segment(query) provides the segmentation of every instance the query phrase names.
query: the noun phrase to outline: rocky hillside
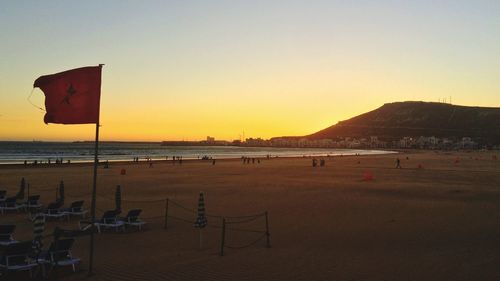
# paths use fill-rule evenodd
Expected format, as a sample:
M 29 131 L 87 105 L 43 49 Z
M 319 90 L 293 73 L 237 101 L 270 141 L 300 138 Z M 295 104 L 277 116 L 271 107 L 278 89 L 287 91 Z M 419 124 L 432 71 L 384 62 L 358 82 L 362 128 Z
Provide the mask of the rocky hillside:
M 303 137 L 310 139 L 334 139 L 340 137 L 361 137 L 378 136 L 379 138 L 392 139 L 400 138 L 404 136 L 430 136 L 455 138 L 470 137 L 489 143 L 500 143 L 500 108 L 495 108 L 460 106 L 442 103 L 422 102 L 397 102 L 386 104 L 379 108 L 344 121 L 315 133 Z

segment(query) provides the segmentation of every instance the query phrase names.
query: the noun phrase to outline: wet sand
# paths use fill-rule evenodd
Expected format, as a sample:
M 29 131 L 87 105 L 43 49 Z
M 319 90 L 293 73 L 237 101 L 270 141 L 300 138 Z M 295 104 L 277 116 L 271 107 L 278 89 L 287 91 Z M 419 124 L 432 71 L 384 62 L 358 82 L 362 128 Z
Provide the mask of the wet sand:
M 114 192 L 116 185 L 121 184 L 124 212 L 132 208 L 143 208 L 143 216 L 148 223 L 143 231 L 129 230 L 125 233 L 108 232 L 96 236 L 95 274 L 88 279 L 85 270 L 88 265 L 88 237 L 77 238 L 72 254 L 83 259 L 79 272 L 73 274 L 69 268 L 59 269 L 60 280 L 395 280 L 500 280 L 500 161 L 491 157 L 499 152 L 440 152 L 411 152 L 398 155 L 388 155 L 326 158 L 326 166 L 313 168 L 310 158 L 262 159 L 260 164 L 243 164 L 241 160 L 217 160 L 216 165 L 209 161 L 183 161 L 182 165 L 172 165 L 171 161 L 155 162 L 151 169 L 147 163 L 111 163 L 110 169 L 98 169 L 98 217 L 105 210 L 114 208 Z M 44 167 L 0 167 L 0 189 L 6 189 L 11 196 L 17 191 L 22 176 L 31 185 L 30 194 L 40 194 L 45 205 L 54 200 L 59 180 L 65 180 L 66 203 L 83 198 L 89 208 L 92 183 L 92 166 L 87 165 Z M 265 230 L 265 220 L 262 216 L 251 222 L 227 225 L 225 245 L 236 248 L 260 239 L 254 245 L 240 249 L 225 248 L 225 255 L 220 258 L 221 216 L 241 216 L 268 211 L 271 248 L 266 247 L 266 237 L 260 232 L 246 232 L 238 230 Z M 199 250 L 199 231 L 193 227 L 196 214 L 175 205 L 176 202 L 189 209 L 196 209 L 199 191 L 205 191 L 207 209 L 209 225 L 203 232 L 203 248 Z M 15 239 L 32 239 L 32 227 L 23 214 L 0 215 L 0 223 L 17 222 Z M 78 218 L 68 221 L 52 220 L 47 223 L 46 235 L 57 225 L 69 229 L 78 227 Z M 170 198 L 168 228 L 164 229 L 165 198 Z M 374 181 L 362 181 L 366 172 L 373 174 Z M 400 157 L 403 169 L 395 169 L 395 158 Z M 28 274 L 15 274 L 12 278 L 23 280 Z M 126 169 L 126 175 L 120 175 L 120 169 Z M 189 222 L 172 218 L 177 217 Z

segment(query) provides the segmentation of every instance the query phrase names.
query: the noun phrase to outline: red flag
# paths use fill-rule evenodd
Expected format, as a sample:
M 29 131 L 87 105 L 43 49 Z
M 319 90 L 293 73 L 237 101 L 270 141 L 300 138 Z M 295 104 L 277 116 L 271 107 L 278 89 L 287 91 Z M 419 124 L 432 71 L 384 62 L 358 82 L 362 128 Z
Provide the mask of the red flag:
M 98 123 L 99 119 L 101 76 L 102 65 L 90 67 L 84 67 L 70 70 L 50 75 L 44 75 L 35 80 L 34 87 L 40 88 L 44 93 L 46 98 L 45 101 L 46 112 L 44 119 L 44 123 L 77 124 Z

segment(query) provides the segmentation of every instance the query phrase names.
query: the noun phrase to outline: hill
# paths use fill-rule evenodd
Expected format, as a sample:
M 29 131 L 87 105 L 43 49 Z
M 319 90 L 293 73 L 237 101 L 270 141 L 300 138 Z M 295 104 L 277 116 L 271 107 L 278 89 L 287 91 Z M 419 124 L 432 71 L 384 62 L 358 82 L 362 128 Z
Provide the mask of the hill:
M 461 106 L 442 103 L 424 102 L 397 102 L 385 104 L 377 109 L 337 123 L 337 124 L 312 134 L 303 137 L 309 139 L 334 139 L 340 137 L 362 137 L 377 136 L 382 139 L 395 139 L 407 136 L 430 136 L 456 138 L 471 137 L 483 143 L 500 143 L 500 108 L 477 107 Z

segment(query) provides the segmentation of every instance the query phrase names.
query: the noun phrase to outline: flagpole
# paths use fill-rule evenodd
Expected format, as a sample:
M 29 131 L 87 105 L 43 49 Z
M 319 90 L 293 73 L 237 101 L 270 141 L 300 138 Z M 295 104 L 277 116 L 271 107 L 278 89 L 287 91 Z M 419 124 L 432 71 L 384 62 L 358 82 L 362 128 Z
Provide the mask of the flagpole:
M 89 274 L 92 274 L 93 268 L 94 243 L 95 216 L 96 202 L 96 191 L 97 177 L 98 157 L 98 153 L 99 131 L 99 123 L 96 123 L 95 147 L 94 158 L 93 185 L 91 205 L 91 222 L 92 226 L 91 227 L 90 240 L 90 244 L 89 267 Z

